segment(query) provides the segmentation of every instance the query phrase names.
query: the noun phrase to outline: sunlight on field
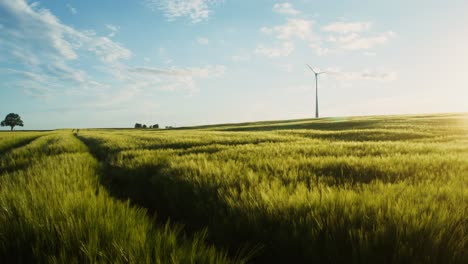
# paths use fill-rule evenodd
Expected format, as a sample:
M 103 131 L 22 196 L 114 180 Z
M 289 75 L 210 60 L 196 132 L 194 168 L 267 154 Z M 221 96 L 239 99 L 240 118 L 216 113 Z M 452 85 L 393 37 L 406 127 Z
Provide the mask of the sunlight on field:
M 336 117 L 334 118 L 330 118 L 331 122 L 344 122 L 348 120 L 350 118 L 344 117 Z
M 179 130 L 82 130 L 74 136 L 70 131 L 0 135 L 1 160 L 0 201 L 3 209 L 0 213 L 0 256 L 10 257 L 21 254 L 27 259 L 119 260 L 171 259 L 177 255 L 180 264 L 194 258 L 199 263 L 243 262 L 248 258 L 255 263 L 311 263 L 382 263 L 389 262 L 462 263 L 467 259 L 466 242 L 468 199 L 468 152 L 467 115 L 434 115 L 340 118 L 313 120 L 291 120 L 222 125 Z M 178 225 L 163 225 L 167 219 L 184 225 L 185 237 Z M 144 211 L 139 206 L 158 216 L 156 222 Z M 31 238 L 36 241 L 34 251 L 29 246 Z M 115 199 L 131 200 L 132 206 Z M 206 237 L 198 231 L 207 229 Z M 48 225 L 41 225 L 46 218 Z
M 40 133 L 0 133 L 0 209 L 0 260 L 4 263 L 188 263 L 243 263 L 243 259 L 235 260 L 228 259 L 225 253 L 205 243 L 204 233 L 193 234 L 193 240 L 181 234 L 181 226 L 162 222 L 158 227 L 153 224 L 153 218 L 147 215 L 146 211 L 129 205 L 129 203 L 116 200 L 98 183 L 99 174 L 97 161 L 90 155 L 86 146 L 82 143 L 69 131 Z
M 463 125 L 465 127 L 467 134 L 468 132 L 468 113 L 464 115 L 462 119 Z
M 398 262 L 414 259 L 458 262 L 465 257 L 463 231 L 467 228 L 464 215 L 468 193 L 459 187 L 468 185 L 465 179 L 468 172 L 468 145 L 466 132 L 460 125 L 460 116 L 448 115 L 368 117 L 247 123 L 239 126 L 234 124 L 155 133 L 143 131 L 85 131 L 80 136 L 96 155 L 107 164 L 109 175 L 104 180 L 110 188 L 123 197 L 127 197 L 163 216 L 185 223 L 189 229 L 208 228 L 211 239 L 233 248 L 246 243 L 263 245 L 265 254 L 258 256 L 259 261 L 336 262 L 351 260 L 355 262 L 383 262 L 387 256 Z M 419 240 L 426 241 L 424 245 L 411 245 Z

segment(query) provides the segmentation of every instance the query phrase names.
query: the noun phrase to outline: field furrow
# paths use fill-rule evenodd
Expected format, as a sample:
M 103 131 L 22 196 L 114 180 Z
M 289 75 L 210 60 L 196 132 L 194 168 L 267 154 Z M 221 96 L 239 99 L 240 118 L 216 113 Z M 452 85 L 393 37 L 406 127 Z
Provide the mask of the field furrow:
M 95 159 L 90 155 L 87 148 L 69 132 L 54 132 L 43 136 L 24 146 L 11 150 L 3 154 L 1 168 L 9 168 L 8 172 L 0 173 L 0 259 L 2 263 L 157 263 L 229 263 L 244 262 L 241 258 L 234 260 L 228 259 L 225 253 L 205 243 L 203 233 L 198 233 L 189 238 L 183 234 L 180 226 L 162 222 L 156 225 L 153 218 L 147 215 L 146 210 L 133 207 L 128 202 L 116 200 L 108 195 L 108 191 L 101 187 L 98 181 L 99 166 Z
M 3 132 L 5 133 L 0 133 L 0 155 L 2 155 L 6 153 L 12 149 L 20 147 L 30 143 L 31 142 L 36 139 L 43 135 L 43 133 L 24 133 L 20 134 L 8 132 Z
M 308 122 L 280 125 L 268 124 L 264 130 L 258 123 L 251 132 L 236 132 L 250 130 L 251 125 L 241 126 L 237 129 L 206 128 L 170 131 L 83 131 L 79 136 L 103 165 L 102 184 L 107 187 L 111 194 L 149 209 L 160 217 L 182 222 L 190 233 L 207 227 L 209 240 L 219 245 L 233 249 L 249 246 L 263 249 L 254 257 L 253 262 L 302 262 L 358 263 L 367 262 L 390 263 L 413 262 L 436 263 L 462 263 L 468 257 L 466 236 L 468 225 L 467 211 L 468 191 L 468 127 L 464 117 L 412 118 L 345 122 L 344 124 Z

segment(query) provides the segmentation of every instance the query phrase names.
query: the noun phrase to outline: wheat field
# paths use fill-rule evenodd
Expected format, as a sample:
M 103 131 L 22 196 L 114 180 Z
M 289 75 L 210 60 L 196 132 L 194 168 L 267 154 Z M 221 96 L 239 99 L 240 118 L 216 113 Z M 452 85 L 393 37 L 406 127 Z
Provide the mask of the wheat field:
M 11 262 L 138 263 L 462 263 L 468 259 L 468 116 L 464 114 L 440 114 L 436 115 L 418 115 L 312 119 L 216 125 L 163 130 L 151 129 L 82 129 L 77 133 L 67 130 L 43 132 L 0 132 L 0 258 Z

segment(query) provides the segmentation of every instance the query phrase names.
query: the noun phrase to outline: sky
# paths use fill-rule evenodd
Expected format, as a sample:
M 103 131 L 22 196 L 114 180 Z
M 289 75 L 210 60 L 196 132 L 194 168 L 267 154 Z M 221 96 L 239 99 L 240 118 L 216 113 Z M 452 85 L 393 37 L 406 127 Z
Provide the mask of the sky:
M 430 113 L 468 112 L 468 0 L 392 0 L 340 0 L 332 1 L 300 0 L 292 1 L 252 0 L 52 0 L 46 1 L 0 0 L 0 118 L 12 112 L 20 114 L 25 125 L 22 129 L 40 129 L 102 127 L 131 127 L 136 123 L 165 126 L 180 126 L 282 119 L 312 118 L 315 114 L 315 79 L 307 64 L 317 70 L 330 72 L 319 77 L 319 105 L 321 117 Z

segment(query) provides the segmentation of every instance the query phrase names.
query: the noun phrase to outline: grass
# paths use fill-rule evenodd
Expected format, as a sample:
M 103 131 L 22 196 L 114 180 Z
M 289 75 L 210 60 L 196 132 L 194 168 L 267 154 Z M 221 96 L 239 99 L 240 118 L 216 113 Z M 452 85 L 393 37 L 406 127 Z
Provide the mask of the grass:
M 7 152 L 2 152 L 0 183 L 0 259 L 6 262 L 30 263 L 35 262 L 70 263 L 228 263 L 243 262 L 243 259 L 234 260 L 228 259 L 225 253 L 205 243 L 205 233 L 198 233 L 190 238 L 184 235 L 181 226 L 168 223 L 155 224 L 154 219 L 147 214 L 146 210 L 133 207 L 127 202 L 122 202 L 110 197 L 105 189 L 98 182 L 99 163 L 89 154 L 87 147 L 69 132 L 45 133 L 30 143 Z M 2 140 L 18 140 L 15 138 L 2 138 Z
M 468 213 L 468 116 L 461 114 L 369 117 L 279 121 L 219 125 L 167 130 L 81 130 L 76 138 L 68 131 L 21 135 L 16 139 L 0 136 L 1 158 L 0 198 L 2 209 L 0 216 L 0 255 L 10 259 L 20 255 L 23 261 L 60 262 L 68 258 L 79 262 L 178 262 L 182 263 L 231 262 L 276 263 L 292 262 L 345 263 L 463 263 L 468 257 L 467 245 Z

